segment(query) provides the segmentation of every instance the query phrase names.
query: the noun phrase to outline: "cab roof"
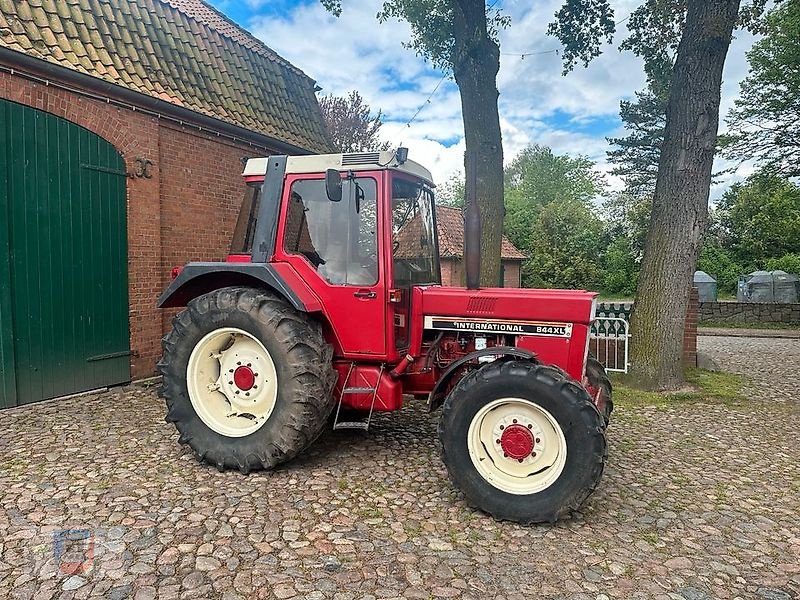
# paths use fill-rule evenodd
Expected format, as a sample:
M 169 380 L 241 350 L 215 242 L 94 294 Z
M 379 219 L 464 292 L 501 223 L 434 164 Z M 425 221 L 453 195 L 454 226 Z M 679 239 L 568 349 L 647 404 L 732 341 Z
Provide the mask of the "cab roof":
M 433 180 L 430 171 L 415 161 L 407 160 L 402 163 L 397 162 L 395 151 L 376 152 L 291 156 L 287 157 L 286 173 L 323 173 L 328 169 L 360 171 L 389 169 L 407 173 L 420 178 L 433 186 Z M 252 158 L 247 161 L 243 174 L 244 177 L 265 176 L 268 158 Z

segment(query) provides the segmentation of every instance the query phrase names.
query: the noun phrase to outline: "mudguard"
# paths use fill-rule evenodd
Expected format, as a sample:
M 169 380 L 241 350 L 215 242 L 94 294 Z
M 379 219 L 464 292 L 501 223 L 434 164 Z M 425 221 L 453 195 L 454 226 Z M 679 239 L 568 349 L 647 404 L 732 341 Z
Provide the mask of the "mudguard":
M 527 350 L 514 347 L 502 346 L 497 346 L 475 351 L 451 363 L 445 370 L 430 393 L 428 399 L 428 407 L 431 412 L 441 407 L 444 401 L 444 396 L 443 392 L 458 369 L 465 364 L 477 358 L 484 356 L 506 356 L 530 360 L 536 362 L 536 355 L 532 352 Z
M 299 311 L 308 312 L 305 304 L 272 265 L 264 263 L 191 262 L 187 264 L 161 295 L 157 303 L 158 308 L 184 307 L 190 300 L 215 289 L 232 286 L 244 286 L 267 287 L 286 299 Z

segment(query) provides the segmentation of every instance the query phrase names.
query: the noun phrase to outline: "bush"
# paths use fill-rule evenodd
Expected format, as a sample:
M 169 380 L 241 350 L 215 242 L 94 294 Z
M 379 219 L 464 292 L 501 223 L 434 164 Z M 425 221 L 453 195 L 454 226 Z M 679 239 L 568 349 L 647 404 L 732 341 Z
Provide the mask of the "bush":
M 774 270 L 781 270 L 791 274 L 800 275 L 800 254 L 787 254 L 779 258 L 772 258 L 767 261 L 767 270 L 773 271 Z

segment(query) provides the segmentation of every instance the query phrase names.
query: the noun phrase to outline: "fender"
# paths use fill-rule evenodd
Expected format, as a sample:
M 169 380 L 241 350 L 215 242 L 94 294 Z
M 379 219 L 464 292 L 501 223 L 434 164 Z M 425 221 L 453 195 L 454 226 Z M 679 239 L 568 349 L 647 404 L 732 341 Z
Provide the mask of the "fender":
M 186 306 L 189 301 L 201 295 L 222 287 L 235 286 L 258 286 L 267 287 L 290 302 L 298 311 L 308 312 L 306 305 L 298 295 L 272 265 L 265 263 L 192 262 L 187 264 L 157 300 L 157 308 L 166 308 Z
M 443 392 L 458 369 L 465 364 L 477 358 L 484 356 L 504 356 L 523 359 L 538 362 L 536 355 L 532 352 L 527 350 L 514 347 L 502 346 L 495 346 L 470 353 L 459 359 L 451 363 L 445 370 L 430 393 L 428 399 L 428 403 L 429 411 L 432 412 L 440 407 L 444 401 L 444 397 Z

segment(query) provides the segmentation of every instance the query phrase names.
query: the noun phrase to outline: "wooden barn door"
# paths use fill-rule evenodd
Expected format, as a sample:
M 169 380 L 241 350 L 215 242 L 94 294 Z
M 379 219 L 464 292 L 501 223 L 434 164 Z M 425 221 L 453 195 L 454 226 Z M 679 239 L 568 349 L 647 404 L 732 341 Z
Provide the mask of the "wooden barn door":
M 126 183 L 124 161 L 112 145 L 91 132 L 59 117 L 0 99 L 0 394 L 0 407 L 13 406 L 125 382 L 130 380 L 127 264 Z

